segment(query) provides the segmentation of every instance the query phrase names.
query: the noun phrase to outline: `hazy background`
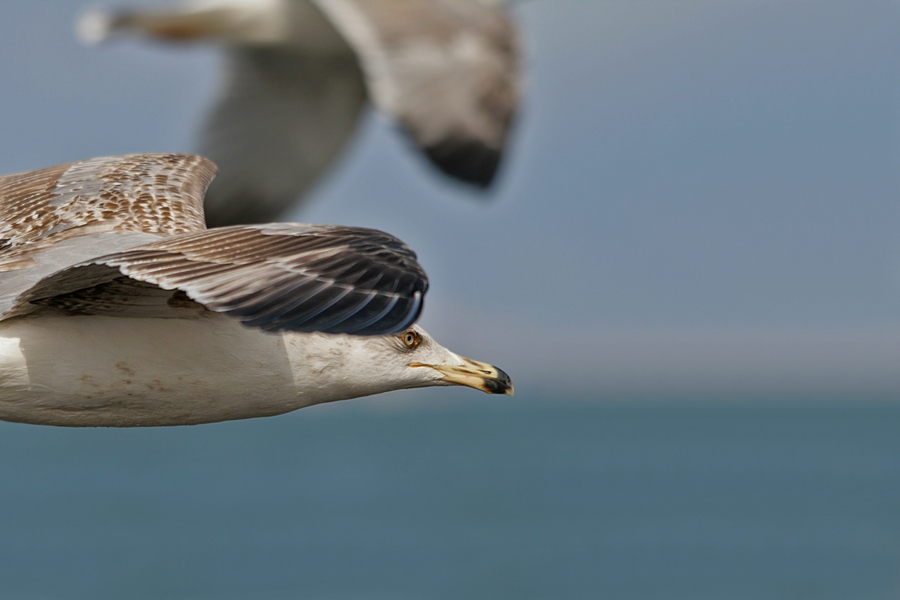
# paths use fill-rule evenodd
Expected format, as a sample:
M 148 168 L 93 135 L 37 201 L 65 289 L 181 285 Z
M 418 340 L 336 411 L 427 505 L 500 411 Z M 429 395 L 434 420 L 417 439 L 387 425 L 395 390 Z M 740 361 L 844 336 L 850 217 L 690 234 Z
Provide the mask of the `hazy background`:
M 498 187 L 486 201 L 435 175 L 381 119 L 369 114 L 356 143 L 296 219 L 385 228 L 413 245 L 432 279 L 422 324 L 452 350 L 503 366 L 516 382 L 517 397 L 489 397 L 462 388 L 409 391 L 306 409 L 286 416 L 196 427 L 134 430 L 75 430 L 0 423 L 0 598 L 7 599 L 371 599 L 896 600 L 900 595 L 900 212 L 897 170 L 900 3 L 869 0 L 531 0 L 515 8 L 529 49 L 526 99 Z M 71 23 L 83 2 L 2 0 L 0 15 L 0 172 L 9 173 L 103 154 L 190 150 L 200 117 L 216 92 L 218 59 L 210 48 L 173 49 L 130 41 L 88 50 L 74 43 Z
M 497 188 L 485 200 L 435 174 L 382 119 L 369 115 L 355 144 L 294 219 L 385 228 L 414 246 L 433 284 L 422 322 L 441 342 L 463 353 L 495 362 L 510 372 L 519 387 L 611 393 L 678 392 L 900 392 L 900 209 L 897 172 L 898 4 L 890 1 L 714 0 L 535 0 L 516 7 L 528 49 L 526 97 Z M 87 49 L 74 42 L 71 22 L 83 2 L 6 0 L 0 7 L 0 172 L 14 172 L 97 155 L 132 152 L 192 150 L 194 132 L 218 85 L 217 55 L 208 48 L 173 49 L 129 40 Z

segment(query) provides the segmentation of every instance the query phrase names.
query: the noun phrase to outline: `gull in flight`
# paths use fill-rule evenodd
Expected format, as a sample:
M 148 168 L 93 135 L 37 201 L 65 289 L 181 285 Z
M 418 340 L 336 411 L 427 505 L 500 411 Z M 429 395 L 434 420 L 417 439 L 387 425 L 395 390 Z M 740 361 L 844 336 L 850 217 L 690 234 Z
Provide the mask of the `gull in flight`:
M 289 223 L 205 228 L 201 199 L 216 169 L 210 161 L 193 155 L 144 154 L 93 159 L 0 178 L 0 420 L 67 426 L 149 426 L 193 424 L 274 415 L 317 404 L 406 388 L 458 384 L 493 393 L 513 394 L 512 382 L 501 369 L 458 356 L 441 346 L 415 323 L 429 283 L 412 250 L 391 235 L 371 229 Z
M 136 35 L 169 42 L 210 41 L 224 46 L 226 66 L 223 89 L 202 130 L 199 152 L 215 161 L 221 171 L 206 197 L 206 215 L 209 226 L 265 222 L 279 217 L 333 163 L 353 133 L 366 99 L 405 132 L 409 138 L 442 172 L 479 188 L 487 188 L 495 177 L 519 97 L 519 47 L 516 30 L 501 0 L 193 0 L 171 10 L 89 9 L 76 24 L 80 39 L 94 44 L 115 36 Z

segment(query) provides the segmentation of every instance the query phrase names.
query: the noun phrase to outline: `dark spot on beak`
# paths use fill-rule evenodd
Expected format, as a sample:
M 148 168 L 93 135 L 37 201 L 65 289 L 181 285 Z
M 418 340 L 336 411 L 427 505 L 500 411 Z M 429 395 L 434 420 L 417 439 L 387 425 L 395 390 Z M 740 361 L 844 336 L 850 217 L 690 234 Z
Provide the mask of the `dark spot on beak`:
M 490 394 L 505 394 L 511 389 L 512 385 L 511 379 L 508 374 L 497 367 L 497 375 L 496 379 L 489 379 L 485 380 L 485 386 Z

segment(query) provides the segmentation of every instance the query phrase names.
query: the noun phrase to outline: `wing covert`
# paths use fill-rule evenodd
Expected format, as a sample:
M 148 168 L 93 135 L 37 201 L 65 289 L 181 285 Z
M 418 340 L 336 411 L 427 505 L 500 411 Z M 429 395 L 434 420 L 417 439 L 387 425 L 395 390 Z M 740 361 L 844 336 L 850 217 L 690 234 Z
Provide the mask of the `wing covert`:
M 0 272 L 18 269 L 33 264 L 32 256 L 66 239 L 103 232 L 138 233 L 166 236 L 204 229 L 202 201 L 206 188 L 215 174 L 215 165 L 200 156 L 174 154 L 139 154 L 89 159 L 29 172 L 0 177 Z
M 79 314 L 114 314 L 118 305 L 129 311 L 157 311 L 179 299 L 175 294 L 141 293 L 137 282 L 176 292 L 209 310 L 236 318 L 248 326 L 272 332 L 289 331 L 377 335 L 397 332 L 409 326 L 419 315 L 429 282 L 413 251 L 395 237 L 376 230 L 345 227 L 295 224 L 274 224 L 257 226 L 237 226 L 182 235 L 94 259 L 47 277 L 20 298 L 16 315 L 47 306 L 62 308 L 77 306 Z M 110 304 L 107 291 L 129 301 Z M 184 303 L 170 317 L 184 316 Z M 159 300 L 149 308 L 150 296 Z M 122 281 L 123 276 L 134 281 L 130 284 Z

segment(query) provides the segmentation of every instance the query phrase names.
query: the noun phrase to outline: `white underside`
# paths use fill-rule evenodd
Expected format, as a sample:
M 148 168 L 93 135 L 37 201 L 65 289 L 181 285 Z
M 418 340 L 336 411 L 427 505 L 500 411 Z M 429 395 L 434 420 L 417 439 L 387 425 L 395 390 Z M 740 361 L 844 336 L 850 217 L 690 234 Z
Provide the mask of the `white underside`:
M 199 319 L 132 319 L 94 316 L 26 318 L 0 322 L 0 420 L 68 426 L 149 426 L 193 424 L 280 414 L 315 404 L 419 385 L 414 382 L 399 383 L 370 363 L 358 337 L 315 334 L 266 334 L 245 327 L 230 319 L 215 314 Z

